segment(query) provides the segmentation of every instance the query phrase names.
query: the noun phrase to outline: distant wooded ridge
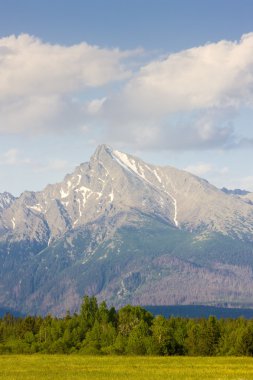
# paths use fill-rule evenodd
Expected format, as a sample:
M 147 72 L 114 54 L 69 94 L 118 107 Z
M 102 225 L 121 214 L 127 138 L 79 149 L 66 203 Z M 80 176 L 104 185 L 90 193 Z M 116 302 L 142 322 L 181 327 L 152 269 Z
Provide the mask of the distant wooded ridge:
M 149 311 L 156 316 L 161 315 L 167 318 L 171 316 L 179 317 L 192 318 L 207 318 L 211 315 L 217 317 L 218 319 L 223 318 L 236 318 L 243 317 L 247 319 L 253 318 L 253 309 L 251 308 L 220 307 L 216 306 L 198 305 L 161 305 L 157 306 L 151 305 L 146 305 L 142 307 Z M 8 313 L 16 317 L 25 317 L 25 315 L 18 311 L 12 309 L 6 308 L 0 308 L 0 318 L 4 317 L 4 315 Z
M 86 354 L 151 355 L 200 355 L 204 356 L 227 355 L 253 355 L 253 320 L 248 320 L 242 317 L 235 319 L 219 319 L 212 315 L 207 318 L 193 318 L 155 316 L 142 307 L 127 305 L 116 311 L 114 307 L 108 308 L 105 302 L 98 304 L 96 297 L 84 296 L 80 311 L 71 316 L 68 312 L 64 318 L 58 318 L 48 315 L 44 317 L 38 316 L 15 317 L 7 313 L 0 321 L 0 353 L 23 353 L 28 354 L 39 353 L 63 353 L 68 354 L 75 353 Z
M 243 317 L 247 319 L 253 318 L 253 309 L 249 308 L 243 308 L 221 307 L 216 306 L 196 305 L 164 305 L 158 306 L 148 305 L 143 307 L 150 312 L 155 315 L 161 315 L 167 318 L 171 316 L 190 318 L 207 318 L 211 315 L 217 317 L 218 319 L 223 318 L 236 318 Z

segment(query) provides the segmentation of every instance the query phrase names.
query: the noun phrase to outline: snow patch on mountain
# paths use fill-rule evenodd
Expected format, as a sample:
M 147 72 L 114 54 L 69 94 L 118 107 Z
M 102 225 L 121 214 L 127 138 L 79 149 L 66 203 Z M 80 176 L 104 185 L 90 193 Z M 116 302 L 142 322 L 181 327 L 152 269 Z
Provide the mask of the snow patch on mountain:
M 173 203 L 174 207 L 174 214 L 173 221 L 178 228 L 179 224 L 177 217 L 178 210 L 176 198 L 167 190 L 166 190 L 164 184 L 163 186 L 161 178 L 158 174 L 156 170 L 152 170 L 162 187 L 156 185 L 146 178 L 145 173 L 143 168 L 139 163 L 138 165 L 138 169 L 135 160 L 130 158 L 124 153 L 114 150 L 113 153 L 115 158 L 116 155 L 117 160 L 121 165 L 122 166 L 133 172 L 154 188 L 159 191 L 162 191 L 168 195 L 171 199 Z M 150 171 L 151 169 L 147 166 L 149 165 L 145 165 Z
M 174 219 L 173 217 L 174 222 L 177 227 L 179 226 L 179 223 L 177 219 L 177 202 L 176 198 L 167 191 L 164 190 L 166 194 L 168 194 L 171 199 L 172 199 L 174 207 L 175 212 L 174 213 Z
M 26 206 L 29 208 L 38 212 L 45 212 L 43 209 L 43 208 L 39 203 L 33 206 Z
M 161 184 L 162 182 L 161 178 L 157 172 L 157 171 L 155 168 L 153 171 L 156 177 Z
M 93 191 L 91 189 L 84 186 L 80 186 L 82 187 L 75 189 L 75 192 L 80 192 L 82 194 L 83 198 L 83 205 L 84 207 L 88 199 L 93 193 Z
M 60 194 L 62 199 L 68 197 L 69 195 L 69 191 L 65 192 L 61 187 L 60 192 Z
M 79 174 L 77 175 L 78 179 L 76 186 L 78 186 L 80 183 L 82 176 Z
M 110 202 L 113 202 L 114 197 L 114 193 L 112 188 L 110 195 L 109 193 Z
M 146 180 L 145 174 L 144 170 L 140 164 L 139 163 L 137 167 L 136 161 L 132 158 L 130 158 L 127 154 L 114 150 L 113 153 L 121 162 L 121 164 L 123 163 L 125 167 L 129 168 L 131 170 L 136 174 L 145 180 Z

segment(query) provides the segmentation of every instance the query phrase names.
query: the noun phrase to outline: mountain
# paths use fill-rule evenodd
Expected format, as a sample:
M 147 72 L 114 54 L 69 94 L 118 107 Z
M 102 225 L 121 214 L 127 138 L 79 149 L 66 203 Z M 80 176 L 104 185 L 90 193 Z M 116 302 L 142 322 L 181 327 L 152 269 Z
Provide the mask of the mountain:
M 238 189 L 228 189 L 225 187 L 224 187 L 221 189 L 224 193 L 234 195 L 238 195 L 243 196 L 249 194 L 250 192 L 246 190 Z
M 231 196 L 235 196 L 240 197 L 243 201 L 252 205 L 253 205 L 253 193 L 250 192 L 245 190 L 237 189 L 231 190 L 224 187 L 221 190 L 225 193 L 231 195 Z
M 0 193 L 0 211 L 2 211 L 11 206 L 13 202 L 14 202 L 16 198 L 11 194 L 7 192 L 3 192 L 5 193 Z
M 9 195 L 10 202 L 2 202 L 3 206 L 0 210 L 0 306 L 31 313 L 51 313 L 61 316 L 68 308 L 71 312 L 77 309 L 84 294 L 95 294 L 99 300 L 105 299 L 117 306 L 129 303 L 146 305 L 195 304 L 242 306 L 253 307 L 253 206 L 249 198 L 225 193 L 202 179 L 187 172 L 168 166 L 164 167 L 148 164 L 135 157 L 101 145 L 97 149 L 89 162 L 81 164 L 72 174 L 68 174 L 61 183 L 49 185 L 41 192 L 24 192 L 18 199 Z M 6 192 L 0 199 L 7 199 Z

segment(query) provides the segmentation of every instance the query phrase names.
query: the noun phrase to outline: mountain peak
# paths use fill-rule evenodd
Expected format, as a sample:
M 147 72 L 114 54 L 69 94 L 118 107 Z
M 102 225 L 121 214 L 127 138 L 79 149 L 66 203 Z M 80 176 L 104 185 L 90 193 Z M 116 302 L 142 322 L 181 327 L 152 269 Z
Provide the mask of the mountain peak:
M 109 145 L 105 144 L 100 144 L 102 145 L 98 145 L 92 157 L 92 158 L 96 158 L 100 159 L 99 158 L 104 156 L 104 154 L 109 154 L 111 155 L 113 150 L 112 149 Z
M 14 201 L 16 199 L 12 194 L 8 192 L 3 192 L 5 193 L 0 193 L 0 210 L 6 209 L 7 208 L 11 206 L 11 205 Z
M 232 196 L 221 191 L 207 182 L 189 173 L 169 166 L 163 167 L 149 164 L 134 156 L 102 144 L 98 146 L 90 161 L 80 165 L 74 172 L 67 175 L 62 182 L 48 186 L 41 192 L 24 192 L 18 199 L 7 193 L 0 194 L 0 273 L 1 299 L 7 305 L 27 311 L 60 312 L 65 305 L 74 310 L 81 297 L 80 292 L 92 293 L 120 303 L 139 300 L 146 305 L 151 295 L 154 302 L 213 302 L 215 293 L 217 302 L 227 296 L 231 299 L 238 299 L 238 288 L 241 300 L 252 299 L 253 282 L 252 278 L 253 264 L 253 202 L 252 193 L 241 196 Z M 178 289 L 179 293 L 172 293 L 167 289 Z

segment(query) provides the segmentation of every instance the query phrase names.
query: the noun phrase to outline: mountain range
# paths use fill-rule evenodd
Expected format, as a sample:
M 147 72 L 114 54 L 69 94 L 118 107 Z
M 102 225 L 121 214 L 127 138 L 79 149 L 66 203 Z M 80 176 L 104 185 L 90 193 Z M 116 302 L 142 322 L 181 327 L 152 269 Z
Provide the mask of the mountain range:
M 147 305 L 197 304 L 253 307 L 253 193 L 237 190 L 218 189 L 207 181 L 185 171 L 168 166 L 153 166 L 133 156 L 113 149 L 106 145 L 100 145 L 88 162 L 80 165 L 60 183 L 46 186 L 44 190 L 37 192 L 26 191 L 17 198 L 6 192 L 0 195 L 0 307 L 13 309 L 23 313 L 63 315 L 67 310 L 76 311 L 84 294 L 93 295 L 118 307 L 127 303 Z

